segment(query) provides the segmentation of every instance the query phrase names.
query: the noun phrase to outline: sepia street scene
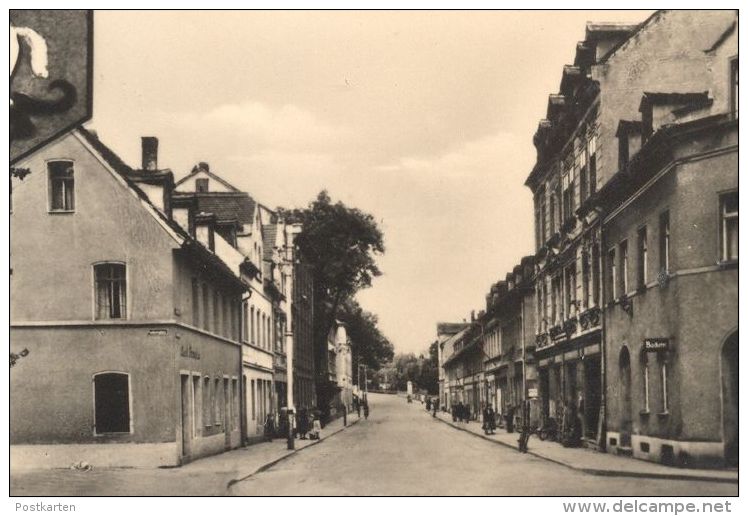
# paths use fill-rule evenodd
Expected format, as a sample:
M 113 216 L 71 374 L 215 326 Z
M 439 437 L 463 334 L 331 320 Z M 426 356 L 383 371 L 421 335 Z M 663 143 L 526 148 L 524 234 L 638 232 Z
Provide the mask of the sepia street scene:
M 10 459 L 10 496 L 313 496 L 736 497 L 739 477 L 738 196 L 738 11 L 731 10 L 582 11 L 107 11 L 10 9 Z

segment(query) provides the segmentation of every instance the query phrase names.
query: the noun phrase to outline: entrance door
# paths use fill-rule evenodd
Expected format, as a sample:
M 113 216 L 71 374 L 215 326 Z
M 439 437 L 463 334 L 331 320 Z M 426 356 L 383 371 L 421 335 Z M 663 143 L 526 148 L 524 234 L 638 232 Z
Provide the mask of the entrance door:
M 631 442 L 632 422 L 631 409 L 632 402 L 631 397 L 631 373 L 630 356 L 628 348 L 624 347 L 620 352 L 619 361 L 620 385 L 620 446 L 631 448 Z
M 180 375 L 181 385 L 181 431 L 182 457 L 187 458 L 191 456 L 192 433 L 193 424 L 192 403 L 191 383 L 189 375 Z
M 725 462 L 730 466 L 738 466 L 738 442 L 739 438 L 738 425 L 739 421 L 738 416 L 739 405 L 738 400 L 739 391 L 738 374 L 739 361 L 738 356 L 738 331 L 728 338 L 723 346 L 721 359 L 722 389 L 723 396 L 722 416 Z
M 593 439 L 597 436 L 597 431 L 599 416 L 601 397 L 601 361 L 599 355 L 592 357 L 585 357 L 584 362 L 584 415 L 584 433 L 586 438 Z

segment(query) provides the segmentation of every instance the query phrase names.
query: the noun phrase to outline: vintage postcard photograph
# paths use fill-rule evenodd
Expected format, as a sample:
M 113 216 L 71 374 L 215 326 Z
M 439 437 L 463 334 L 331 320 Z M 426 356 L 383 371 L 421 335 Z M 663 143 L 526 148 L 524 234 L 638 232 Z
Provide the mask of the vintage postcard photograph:
M 528 497 L 528 505 L 507 505 L 505 511 L 528 511 L 547 497 L 614 497 L 596 508 L 550 500 L 540 514 L 628 512 L 735 512 L 739 472 L 739 375 L 738 10 L 72 10 L 10 9 L 9 156 L 9 489 L 16 512 L 59 511 L 63 497 L 328 497 Z M 684 497 L 672 507 L 649 506 L 647 497 Z

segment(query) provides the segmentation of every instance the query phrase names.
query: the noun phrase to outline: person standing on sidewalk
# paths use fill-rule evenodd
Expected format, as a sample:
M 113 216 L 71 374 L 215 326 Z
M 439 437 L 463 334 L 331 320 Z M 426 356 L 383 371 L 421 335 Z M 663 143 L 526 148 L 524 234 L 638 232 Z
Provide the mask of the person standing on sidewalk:
M 488 429 L 488 433 L 491 435 L 495 434 L 496 427 L 495 414 L 493 407 L 489 405 L 486 410 Z
M 368 400 L 364 400 L 364 413 L 365 419 L 368 419 L 369 411 L 369 409 Z

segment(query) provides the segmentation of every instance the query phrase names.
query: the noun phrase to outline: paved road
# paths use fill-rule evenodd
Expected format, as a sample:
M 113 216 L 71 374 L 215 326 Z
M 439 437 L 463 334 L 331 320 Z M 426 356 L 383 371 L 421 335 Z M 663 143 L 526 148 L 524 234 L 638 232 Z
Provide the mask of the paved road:
M 408 405 L 402 398 L 383 395 L 371 395 L 370 402 L 372 409 L 370 417 L 351 428 L 330 438 L 319 446 L 303 450 L 269 469 L 232 486 L 230 492 L 235 495 L 566 495 L 573 496 L 596 495 L 726 495 L 737 495 L 737 485 L 723 483 L 602 477 L 585 474 L 535 457 L 520 454 L 515 451 L 454 429 L 428 415 L 420 404 Z

